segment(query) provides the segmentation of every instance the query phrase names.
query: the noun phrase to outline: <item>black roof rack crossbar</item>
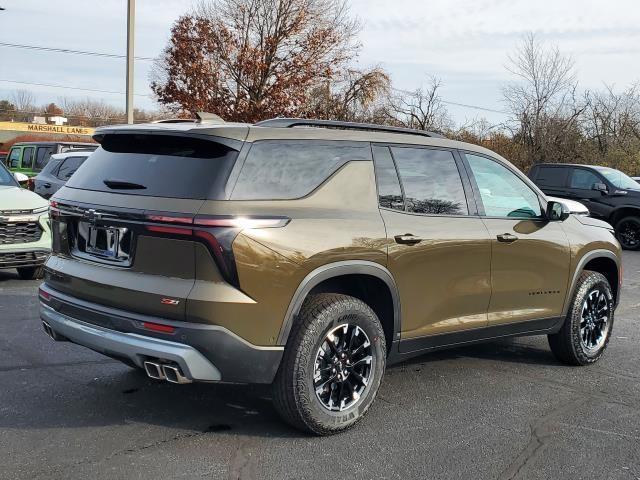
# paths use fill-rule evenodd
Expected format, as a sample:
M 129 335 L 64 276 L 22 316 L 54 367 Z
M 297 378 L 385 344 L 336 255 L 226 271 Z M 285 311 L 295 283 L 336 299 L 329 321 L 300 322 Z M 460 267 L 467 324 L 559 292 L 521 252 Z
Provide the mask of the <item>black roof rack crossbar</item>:
M 371 131 L 426 136 L 424 137 L 444 138 L 444 136 L 438 133 L 407 128 L 373 124 L 325 120 L 304 119 L 296 118 L 273 118 L 256 123 L 255 126 L 282 128 L 307 127 L 312 127 L 331 128 L 349 130 Z

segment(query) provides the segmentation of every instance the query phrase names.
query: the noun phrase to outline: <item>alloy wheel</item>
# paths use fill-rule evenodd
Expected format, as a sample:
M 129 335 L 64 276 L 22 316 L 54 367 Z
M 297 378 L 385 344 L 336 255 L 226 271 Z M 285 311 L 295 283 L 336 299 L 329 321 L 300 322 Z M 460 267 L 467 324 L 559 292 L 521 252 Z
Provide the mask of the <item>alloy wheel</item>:
M 357 325 L 343 324 L 328 332 L 318 350 L 316 355 L 314 367 L 314 389 L 317 397 L 323 407 L 331 411 L 343 411 L 355 405 L 363 395 L 372 377 L 375 363 L 373 357 L 374 353 L 369 339 L 366 333 Z
M 622 221 L 618 227 L 618 238 L 622 245 L 627 248 L 632 249 L 637 247 L 640 243 L 640 226 L 635 222 L 628 220 Z
M 609 321 L 610 310 L 609 303 L 606 294 L 598 289 L 593 289 L 587 296 L 583 304 L 580 325 L 580 342 L 584 349 L 588 351 L 597 351 L 603 346 L 606 340 L 610 322 Z

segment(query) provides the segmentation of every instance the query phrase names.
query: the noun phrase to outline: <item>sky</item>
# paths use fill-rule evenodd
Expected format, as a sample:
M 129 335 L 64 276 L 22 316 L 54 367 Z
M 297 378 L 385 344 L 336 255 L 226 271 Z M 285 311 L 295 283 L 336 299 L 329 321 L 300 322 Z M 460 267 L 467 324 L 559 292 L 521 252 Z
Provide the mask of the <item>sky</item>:
M 350 0 L 350 11 L 363 23 L 359 37 L 362 47 L 356 63 L 361 67 L 378 65 L 390 72 L 395 88 L 412 90 L 426 83 L 430 75 L 442 80 L 441 96 L 455 121 L 459 124 L 482 116 L 496 123 L 506 120 L 500 89 L 514 78 L 505 67 L 509 57 L 527 32 L 535 32 L 545 43 L 558 46 L 561 52 L 574 58 L 580 89 L 601 89 L 606 84 L 622 90 L 640 79 L 640 0 Z M 126 0 L 0 0 L 0 37 L 0 42 L 120 54 L 126 53 Z M 26 89 L 34 94 L 38 103 L 57 101 L 63 97 L 102 100 L 124 109 L 125 72 L 125 59 L 93 57 L 12 48 L 0 45 L 0 99 L 9 98 L 15 89 Z M 173 21 L 193 7 L 194 0 L 136 0 L 136 56 L 153 58 L 159 55 L 167 42 Z M 135 107 L 147 109 L 157 108 L 148 86 L 151 61 L 137 60 L 135 67 Z M 27 82 L 115 92 L 108 93 L 30 85 L 10 82 Z

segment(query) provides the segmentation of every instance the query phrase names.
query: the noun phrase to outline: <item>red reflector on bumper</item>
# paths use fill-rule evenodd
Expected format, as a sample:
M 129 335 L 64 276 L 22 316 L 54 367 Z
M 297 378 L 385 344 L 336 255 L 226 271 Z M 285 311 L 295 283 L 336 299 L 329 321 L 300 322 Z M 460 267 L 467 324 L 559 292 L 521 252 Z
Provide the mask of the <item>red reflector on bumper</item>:
M 51 295 L 45 291 L 40 288 L 38 292 L 39 296 L 40 297 L 45 300 L 47 300 L 47 301 L 51 299 Z
M 143 322 L 143 327 L 148 330 L 164 333 L 173 333 L 175 332 L 175 328 L 170 326 L 159 324 L 148 322 Z

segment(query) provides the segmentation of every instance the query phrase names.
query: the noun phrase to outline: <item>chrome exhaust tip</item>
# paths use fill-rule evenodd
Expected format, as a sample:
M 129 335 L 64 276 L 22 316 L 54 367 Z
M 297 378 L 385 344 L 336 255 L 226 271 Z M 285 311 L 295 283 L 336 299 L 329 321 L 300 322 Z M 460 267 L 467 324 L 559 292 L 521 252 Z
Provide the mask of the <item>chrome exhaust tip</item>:
M 170 365 L 162 365 L 162 370 L 165 377 L 168 382 L 179 384 L 183 384 L 192 383 L 192 380 L 184 376 L 178 367 Z
M 42 324 L 44 330 L 47 335 L 51 338 L 55 340 L 53 332 L 50 326 L 47 322 L 43 321 Z
M 67 341 L 69 340 L 65 337 L 55 332 L 52 328 L 46 321 L 42 321 L 43 328 L 46 334 L 52 339 L 56 341 Z
M 156 380 L 166 380 L 166 377 L 164 373 L 161 365 L 157 363 L 149 361 L 144 361 L 144 367 L 146 372 L 149 377 Z

